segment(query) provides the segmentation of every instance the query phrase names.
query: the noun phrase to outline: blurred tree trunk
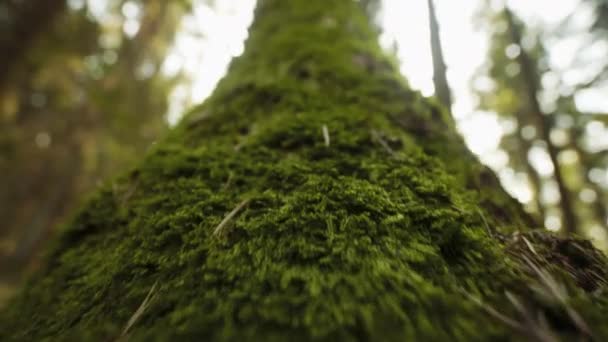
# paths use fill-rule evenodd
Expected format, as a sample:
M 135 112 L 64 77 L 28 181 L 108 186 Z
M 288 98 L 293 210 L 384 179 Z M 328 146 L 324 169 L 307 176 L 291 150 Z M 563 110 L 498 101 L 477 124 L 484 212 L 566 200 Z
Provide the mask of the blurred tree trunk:
M 569 146 L 576 151 L 580 159 L 581 174 L 583 175 L 584 184 L 590 189 L 595 192 L 597 196 L 593 204 L 593 213 L 597 222 L 605 229 L 608 227 L 608 212 L 604 195 L 605 190 L 592 179 L 591 180 L 590 172 L 594 164 L 590 157 L 588 152 L 583 149 L 578 141 L 575 141 Z
M 520 47 L 520 52 L 517 58 L 521 71 L 519 75 L 524 79 L 524 83 L 527 88 L 527 95 L 532 111 L 533 118 L 539 131 L 542 139 L 545 144 L 554 169 L 554 175 L 560 196 L 560 206 L 562 218 L 562 227 L 564 234 L 569 235 L 578 232 L 577 223 L 570 191 L 567 186 L 561 168 L 558 158 L 559 149 L 553 144 L 550 137 L 551 127 L 548 115 L 543 112 L 537 98 L 539 91 L 536 68 L 530 59 L 522 43 L 522 35 L 514 21 L 511 12 L 506 6 L 504 12 L 507 23 L 507 28 L 510 32 L 513 43 Z
M 430 36 L 433 64 L 433 81 L 436 95 L 442 104 L 449 110 L 451 110 L 452 102 L 451 93 L 447 77 L 447 68 L 444 59 L 441 43 L 439 26 L 434 5 L 433 0 L 427 0 L 429 16 Z
M 0 35 L 0 99 L 2 99 L 2 95 L 5 84 L 10 78 L 14 68 L 21 60 L 25 51 L 40 34 L 48 30 L 56 18 L 64 12 L 66 8 L 66 0 L 35 0 L 23 1 L 7 0 L 4 4 L 0 5 L 0 9 L 4 10 L 8 17 Z
M 244 54 L 234 60 L 210 99 L 195 109 L 132 171 L 97 192 L 66 227 L 50 254 L 47 265 L 5 312 L 0 313 L 0 340 L 68 339 L 73 340 L 231 340 L 509 340 L 518 336 L 538 339 L 559 334 L 567 338 L 608 338 L 604 320 L 608 307 L 601 280 L 606 274 L 606 259 L 586 241 L 559 238 L 542 232 L 526 233 L 531 221 L 519 204 L 502 189 L 494 176 L 473 157 L 443 110 L 410 89 L 377 45 L 377 37 L 358 1 L 259 0 Z M 576 302 L 550 291 L 563 283 L 571 290 Z M 520 300 L 529 305 L 534 315 L 521 311 Z
M 166 103 L 173 81 L 160 72 L 160 66 L 172 41 L 179 19 L 188 6 L 188 2 L 149 1 L 140 3 L 142 12 L 140 28 L 133 38 L 121 31 L 107 30 L 108 25 L 117 24 L 96 20 L 87 8 L 71 9 L 65 7 L 65 1 L 10 1 L 0 4 L 0 13 L 6 7 L 10 17 L 8 21 L 0 21 L 3 29 L 0 35 L 2 66 L 10 69 L 10 80 L 5 87 L 7 97 L 0 94 L 0 205 L 2 224 L 0 231 L 0 278 L 18 279 L 36 263 L 36 258 L 55 228 L 73 209 L 80 197 L 99 183 L 134 161 L 166 127 Z M 120 21 L 123 0 L 109 5 L 108 16 Z M 105 46 L 102 42 L 110 31 L 119 45 Z M 41 15 L 38 11 L 47 12 L 43 22 L 29 22 Z M 37 136 L 48 138 L 47 145 L 38 145 Z M 142 76 L 142 65 L 151 70 Z M 37 105 L 34 98 L 43 99 Z M 9 75 L 0 74 L 0 80 Z
M 517 156 L 520 160 L 521 165 L 524 165 L 524 168 L 530 182 L 531 191 L 534 197 L 535 209 L 538 214 L 539 222 L 543 222 L 546 215 L 544 204 L 541 199 L 542 180 L 537 170 L 533 166 L 528 158 L 529 152 L 532 147 L 531 141 L 525 139 L 521 134 L 517 134 Z M 517 125 L 516 131 L 521 133 L 521 129 L 525 126 L 521 123 L 527 122 L 523 116 L 525 115 L 523 111 L 517 111 L 516 117 Z

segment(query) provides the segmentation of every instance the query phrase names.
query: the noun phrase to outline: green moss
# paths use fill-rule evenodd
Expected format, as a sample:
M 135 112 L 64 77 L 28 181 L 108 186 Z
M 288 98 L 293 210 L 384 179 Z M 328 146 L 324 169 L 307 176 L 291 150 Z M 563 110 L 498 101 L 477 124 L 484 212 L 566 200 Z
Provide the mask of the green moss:
M 582 333 L 568 321 L 567 308 L 579 310 L 598 337 L 608 335 L 601 322 L 608 309 L 604 285 L 597 283 L 595 299 L 567 271 L 561 282 L 570 286 L 568 304 L 552 302 L 531 289 L 539 280 L 502 235 L 516 229 L 526 230 L 529 218 L 467 150 L 442 110 L 410 90 L 378 48 L 373 32 L 354 1 L 261 0 L 244 55 L 233 62 L 230 72 L 207 102 L 193 111 L 136 169 L 97 192 L 67 226 L 49 255 L 47 268 L 39 272 L 0 320 L 0 340 L 103 340 L 116 339 L 153 288 L 152 300 L 128 332 L 132 340 L 310 340 L 465 340 L 516 339 L 522 334 L 487 312 L 490 306 L 515 319 L 521 314 L 503 293 L 508 290 L 534 305 L 534 310 L 551 313 L 547 323 L 559 333 L 575 337 Z M 607 264 L 599 255 L 581 268 L 592 270 Z M 232 217 L 217 234 L 213 233 L 231 211 Z M 472 298 L 481 298 L 487 303 L 484 310 Z

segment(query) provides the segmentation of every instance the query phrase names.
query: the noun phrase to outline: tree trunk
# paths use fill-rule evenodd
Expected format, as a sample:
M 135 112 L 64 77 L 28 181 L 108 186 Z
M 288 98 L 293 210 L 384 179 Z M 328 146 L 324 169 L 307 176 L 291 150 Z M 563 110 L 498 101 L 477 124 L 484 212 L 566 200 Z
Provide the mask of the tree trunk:
M 539 222 L 543 222 L 546 217 L 546 213 L 545 206 L 541 199 L 541 193 L 543 181 L 540 175 L 531 163 L 528 156 L 530 151 L 533 146 L 531 141 L 523 137 L 520 133 L 527 121 L 525 108 L 516 111 L 515 117 L 517 122 L 516 131 L 516 141 L 517 147 L 515 151 L 515 156 L 520 159 L 519 163 L 522 165 L 530 183 L 529 186 L 534 197 L 535 209 L 538 215 Z
M 430 36 L 433 64 L 433 79 L 436 96 L 445 107 L 449 110 L 451 110 L 452 103 L 451 94 L 447 77 L 447 68 L 444 60 L 440 37 L 439 26 L 434 5 L 433 0 L 427 0 L 429 15 L 429 22 Z
M 596 223 L 600 224 L 604 229 L 608 229 L 608 212 L 604 196 L 605 190 L 590 177 L 590 172 L 593 166 L 593 162 L 590 157 L 589 152 L 585 151 L 584 149 L 578 141 L 572 141 L 569 147 L 576 151 L 581 161 L 580 166 L 582 176 L 584 184 L 590 189 L 596 193 L 597 197 L 592 204 L 592 210 Z
M 557 184 L 560 196 L 560 200 L 559 204 L 562 217 L 562 230 L 565 235 L 571 235 L 578 232 L 577 222 L 570 191 L 567 186 L 558 158 L 559 150 L 550 139 L 551 127 L 547 114 L 542 111 L 537 97 L 539 93 L 539 89 L 537 77 L 538 73 L 535 66 L 529 57 L 522 44 L 522 35 L 514 21 L 511 11 L 506 6 L 504 12 L 508 27 L 513 43 L 520 47 L 521 51 L 517 58 L 521 71 L 521 76 L 527 89 L 527 97 L 531 107 L 533 118 L 540 133 L 540 137 L 546 145 L 548 154 L 554 169 L 554 177 Z
M 21 59 L 23 53 L 27 48 L 37 37 L 51 26 L 55 19 L 65 11 L 66 7 L 66 0 L 53 0 L 33 1 L 29 1 L 8 1 L 4 4 L 0 6 L 0 8 L 8 18 L 3 18 L 7 23 L 2 27 L 4 32 L 0 32 L 0 76 L 0 100 L 3 94 L 4 88 L 9 80 L 15 66 Z
M 58 340 L 115 340 L 128 336 L 133 340 L 482 340 L 515 338 L 516 334 L 539 338 L 555 332 L 573 338 L 589 336 L 607 337 L 608 298 L 602 290 L 606 261 L 588 242 L 526 232 L 530 221 L 520 206 L 501 189 L 494 175 L 478 163 L 455 132 L 444 112 L 411 90 L 381 52 L 372 29 L 357 1 L 259 0 L 244 54 L 235 60 L 210 99 L 189 114 L 135 169 L 96 193 L 65 228 L 48 257 L 48 263 L 0 317 L 0 340 L 39 340 L 45 337 Z M 563 283 L 569 290 L 567 297 L 555 288 Z M 589 295 L 594 290 L 601 300 Z

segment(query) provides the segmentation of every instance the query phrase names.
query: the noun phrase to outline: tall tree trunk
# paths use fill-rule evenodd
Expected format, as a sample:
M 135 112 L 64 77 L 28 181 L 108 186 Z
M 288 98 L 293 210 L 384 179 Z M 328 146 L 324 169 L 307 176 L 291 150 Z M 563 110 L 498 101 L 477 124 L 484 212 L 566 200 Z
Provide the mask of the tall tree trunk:
M 65 11 L 66 7 L 66 0 L 30 0 L 28 1 L 6 1 L 6 3 L 0 6 L 0 10 L 4 10 L 4 14 L 8 16 L 6 20 L 8 23 L 0 34 L 0 100 L 6 85 L 15 66 L 20 62 L 24 52 L 39 35 L 49 29 L 55 19 Z
M 593 163 L 588 152 L 583 149 L 580 142 L 576 141 L 572 141 L 569 147 L 576 151 L 581 161 L 580 166 L 582 177 L 586 186 L 596 193 L 597 197 L 593 202 L 592 209 L 595 219 L 604 229 L 608 229 L 608 212 L 604 195 L 605 191 L 602 187 L 595 182 L 590 175 L 590 173 Z
M 430 37 L 433 63 L 433 79 L 436 95 L 442 104 L 449 110 L 451 110 L 452 102 L 451 93 L 447 77 L 447 68 L 444 59 L 440 36 L 438 20 L 437 19 L 433 0 L 427 0 L 429 16 Z
M 529 220 L 521 207 L 500 188 L 495 177 L 475 160 L 440 109 L 409 89 L 379 48 L 374 33 L 357 1 L 259 0 L 244 54 L 233 61 L 229 71 L 210 99 L 194 111 L 132 171 L 96 193 L 67 226 L 49 255 L 48 264 L 0 317 L 0 339 L 38 340 L 42 338 L 115 340 L 129 335 L 133 340 L 476 340 L 505 339 L 516 334 L 545 338 L 549 328 L 572 338 L 588 336 L 608 337 L 604 321 L 608 308 L 605 292 L 598 292 L 607 267 L 604 257 L 587 242 L 525 232 Z M 557 269 L 577 300 L 572 302 L 549 291 L 530 291 L 528 287 L 545 289 L 558 283 L 549 274 Z M 535 315 L 520 311 L 522 301 Z M 589 290 L 600 293 L 601 301 L 588 295 Z
M 522 137 L 521 134 L 517 134 L 516 140 L 517 146 L 516 152 L 516 157 L 520 159 L 519 163 L 523 165 L 530 184 L 531 191 L 534 197 L 533 199 L 540 223 L 542 222 L 546 216 L 545 208 L 541 198 L 542 179 L 538 172 L 529 161 L 528 155 L 532 145 L 530 141 Z M 524 112 L 518 111 L 516 116 L 517 120 L 517 132 L 519 132 L 524 125 L 523 124 L 526 120 L 523 118 Z
M 506 6 L 504 11 L 507 24 L 513 43 L 520 47 L 521 51 L 517 58 L 520 68 L 522 77 L 527 88 L 528 98 L 536 126 L 540 130 L 541 139 L 545 142 L 550 159 L 554 169 L 554 177 L 557 184 L 560 197 L 560 206 L 562 217 L 562 224 L 563 232 L 568 235 L 578 232 L 577 223 L 570 191 L 567 186 L 558 160 L 558 149 L 552 142 L 550 138 L 551 125 L 548 117 L 542 110 L 538 101 L 539 88 L 536 76 L 538 73 L 536 69 L 522 45 L 522 35 L 514 21 L 511 11 Z

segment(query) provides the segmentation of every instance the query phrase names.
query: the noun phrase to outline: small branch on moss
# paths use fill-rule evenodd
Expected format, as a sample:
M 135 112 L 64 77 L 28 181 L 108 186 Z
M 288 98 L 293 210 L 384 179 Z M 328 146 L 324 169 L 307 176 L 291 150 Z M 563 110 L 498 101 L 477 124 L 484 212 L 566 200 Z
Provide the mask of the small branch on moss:
M 234 176 L 234 173 L 231 171 L 229 171 L 229 173 L 228 177 L 226 181 L 222 187 L 221 189 L 224 191 L 225 190 L 229 187 L 231 183 Z
M 477 208 L 476 208 L 482 220 L 489 235 L 489 236 L 494 237 L 494 235 L 484 215 L 482 211 L 478 206 Z
M 514 330 L 518 331 L 523 334 L 526 334 L 526 328 L 518 322 L 512 319 L 501 313 L 492 307 L 483 303 L 482 300 L 474 296 L 463 289 L 460 289 L 462 293 L 466 296 L 473 302 L 479 306 L 491 316 L 500 321 Z
M 561 303 L 565 304 L 567 299 L 567 295 L 564 288 L 552 277 L 550 273 L 541 268 L 529 258 L 525 255 L 522 255 L 522 258 L 534 272 L 539 278 L 540 282 L 557 301 Z
M 490 306 L 483 303 L 482 300 L 461 289 L 461 292 L 465 294 L 468 298 L 483 309 L 491 316 L 523 335 L 529 337 L 533 340 L 544 342 L 557 342 L 558 340 L 550 330 L 547 324 L 543 324 L 546 320 L 541 316 L 539 324 L 533 316 L 525 307 L 514 295 L 507 291 L 505 293 L 507 298 L 511 303 L 519 314 L 522 315 L 525 320 L 525 324 L 508 317 Z
M 538 312 L 537 317 L 513 294 L 508 291 L 504 291 L 507 298 L 523 318 L 526 324 L 527 331 L 539 341 L 555 342 L 560 341 L 551 330 L 546 321 L 542 312 Z
M 395 156 L 395 152 L 394 151 L 382 137 L 380 133 L 374 129 L 371 130 L 372 138 L 375 140 L 392 156 Z
M 226 225 L 245 207 L 250 201 L 249 199 L 246 199 L 241 202 L 227 215 L 225 217 L 220 223 L 214 230 L 213 235 L 215 236 L 219 236 Z
M 155 295 L 155 291 L 158 283 L 158 281 L 156 281 L 151 288 L 146 296 L 143 301 L 135 312 L 131 317 L 125 326 L 121 334 L 117 340 L 118 341 L 124 340 L 132 326 L 139 320 L 145 311 L 149 306 L 151 302 Z
M 330 138 L 329 131 L 327 125 L 323 125 L 322 128 L 322 132 L 326 148 L 330 146 Z
M 524 236 L 522 236 L 522 238 L 524 242 L 533 254 L 538 257 L 539 255 L 529 240 Z
M 564 286 L 561 286 L 550 273 L 543 269 L 526 256 L 524 254 L 522 258 L 530 267 L 535 272 L 539 279 L 541 285 L 543 285 L 548 294 L 550 294 L 558 303 L 562 305 L 572 322 L 577 327 L 579 331 L 587 336 L 592 337 L 593 333 L 580 314 L 569 305 L 568 300 L 568 295 Z
M 235 152 L 239 152 L 242 148 L 245 145 L 246 141 L 244 138 L 243 140 L 238 143 L 238 144 L 233 147 L 235 148 L 233 148 Z

